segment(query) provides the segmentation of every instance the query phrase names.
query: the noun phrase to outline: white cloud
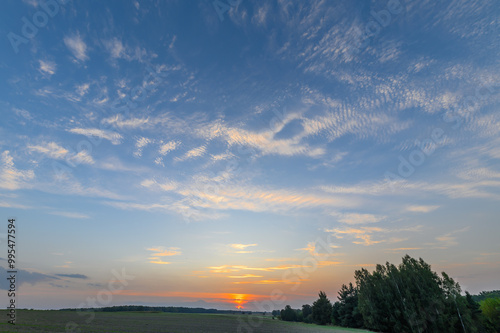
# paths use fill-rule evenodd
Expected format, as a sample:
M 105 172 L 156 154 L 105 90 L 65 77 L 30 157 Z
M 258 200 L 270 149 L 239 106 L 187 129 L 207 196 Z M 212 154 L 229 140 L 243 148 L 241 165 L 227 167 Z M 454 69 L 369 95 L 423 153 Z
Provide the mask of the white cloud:
M 112 58 L 119 58 L 123 56 L 124 54 L 125 49 L 121 41 L 115 38 L 116 39 L 110 40 L 112 41 L 107 41 L 104 43 L 106 47 Z
M 39 63 L 39 70 L 42 74 L 43 73 L 51 75 L 55 74 L 56 68 L 56 64 L 54 63 L 53 62 L 40 60 Z
M 371 214 L 349 213 L 332 213 L 332 215 L 337 217 L 339 222 L 352 225 L 357 224 L 377 223 L 386 218 L 386 216 L 378 216 Z
M 195 148 L 188 151 L 182 156 L 181 157 L 177 157 L 176 156 L 175 161 L 185 161 L 185 160 L 193 158 L 203 156 L 206 151 L 206 146 L 202 146 Z
M 223 154 L 219 154 L 211 155 L 211 159 L 214 161 L 220 161 L 229 159 L 234 157 L 234 154 L 230 153 L 221 153 Z
M 157 182 L 155 179 L 144 179 L 140 184 L 141 186 L 154 190 L 171 191 L 176 190 L 179 186 L 178 182 L 172 181 L 166 181 L 162 183 Z
M 89 164 L 94 164 L 93 158 L 89 155 L 87 151 L 83 150 L 77 153 L 73 152 L 70 152 L 66 149 L 60 146 L 54 142 L 50 142 L 37 145 L 28 145 L 27 147 L 29 150 L 37 152 L 45 155 L 53 159 L 63 160 L 64 159 L 71 163 L 82 164 L 80 163 Z
M 106 123 L 116 127 L 123 128 L 142 128 L 150 122 L 148 118 L 134 118 L 126 119 L 126 120 L 120 115 L 116 115 L 102 120 L 103 123 Z
M 53 142 L 48 142 L 50 143 L 45 143 L 41 145 L 31 145 L 27 146 L 28 149 L 44 154 L 54 159 L 63 159 L 68 155 L 69 151 L 66 149 L 58 145 L 57 143 Z
M 96 137 L 105 139 L 110 141 L 113 145 L 117 145 L 121 143 L 122 136 L 119 134 L 115 132 L 93 128 L 74 128 L 67 131 L 72 133 L 84 135 L 88 137 Z
M 87 45 L 84 43 L 79 34 L 76 34 L 72 36 L 67 36 L 64 38 L 64 42 L 75 58 L 83 62 L 84 61 L 88 59 L 88 57 L 86 53 L 87 51 Z
M 441 206 L 433 205 L 412 205 L 407 207 L 406 206 L 406 210 L 410 212 L 425 213 L 431 212 L 435 210 Z
M 162 155 L 166 155 L 169 152 L 174 150 L 180 145 L 180 141 L 170 141 L 166 143 L 161 145 L 159 149 L 159 153 Z
M 77 93 L 81 96 L 83 96 L 88 92 L 90 85 L 89 83 L 84 83 L 86 84 L 83 84 L 76 86 Z
M 55 215 L 71 218 L 78 219 L 88 219 L 89 217 L 88 215 L 80 213 L 72 212 L 54 211 L 52 212 L 50 212 L 50 214 Z
M 19 170 L 15 167 L 13 159 L 11 155 L 10 156 L 10 151 L 6 150 L 0 155 L 1 159 L 0 170 L 0 189 L 15 190 L 28 187 L 32 187 L 27 183 L 35 177 L 34 170 Z
M 139 157 L 143 156 L 142 155 L 143 148 L 147 146 L 148 144 L 152 143 L 152 140 L 148 138 L 144 137 L 137 137 L 136 139 L 135 148 L 136 146 L 136 151 L 134 152 L 134 156 Z

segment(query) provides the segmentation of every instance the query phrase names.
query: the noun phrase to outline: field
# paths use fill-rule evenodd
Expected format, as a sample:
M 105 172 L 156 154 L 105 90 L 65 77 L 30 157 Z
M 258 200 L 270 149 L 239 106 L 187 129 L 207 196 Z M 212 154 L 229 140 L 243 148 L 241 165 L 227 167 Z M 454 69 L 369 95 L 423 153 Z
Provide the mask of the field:
M 198 314 L 159 313 L 141 312 L 96 312 L 95 317 L 91 321 L 89 316 L 80 316 L 76 312 L 62 311 L 18 310 L 16 325 L 7 324 L 6 310 L 1 310 L 0 315 L 2 319 L 0 326 L 0 332 L 66 332 L 66 325 L 77 327 L 72 331 L 85 333 L 90 332 L 143 332 L 204 333 L 244 332 L 265 333 L 305 333 L 322 332 L 326 333 L 369 332 L 362 330 L 348 329 L 330 326 L 326 327 L 310 324 L 284 322 L 267 317 L 248 315 Z

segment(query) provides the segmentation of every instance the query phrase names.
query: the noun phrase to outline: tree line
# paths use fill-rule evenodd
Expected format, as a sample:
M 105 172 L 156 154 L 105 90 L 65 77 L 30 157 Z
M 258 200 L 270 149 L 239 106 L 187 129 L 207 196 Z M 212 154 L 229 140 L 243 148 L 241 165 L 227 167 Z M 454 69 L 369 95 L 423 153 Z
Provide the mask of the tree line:
M 311 305 L 303 305 L 301 309 L 293 309 L 288 305 L 282 311 L 274 311 L 273 314 L 286 321 L 299 321 L 324 325 L 330 324 L 353 328 L 363 328 L 379 332 L 396 333 L 408 332 L 423 333 L 427 332 L 452 333 L 462 332 L 473 333 L 491 333 L 500 332 L 500 299 L 499 291 L 483 292 L 475 296 L 470 295 L 467 290 L 463 296 L 460 285 L 444 272 L 439 277 L 423 259 L 417 260 L 406 255 L 398 267 L 388 262 L 384 265 L 378 264 L 372 273 L 365 269 L 355 270 L 355 284 L 342 285 L 338 293 L 338 300 L 333 305 L 322 290 L 319 294 L 319 298 Z

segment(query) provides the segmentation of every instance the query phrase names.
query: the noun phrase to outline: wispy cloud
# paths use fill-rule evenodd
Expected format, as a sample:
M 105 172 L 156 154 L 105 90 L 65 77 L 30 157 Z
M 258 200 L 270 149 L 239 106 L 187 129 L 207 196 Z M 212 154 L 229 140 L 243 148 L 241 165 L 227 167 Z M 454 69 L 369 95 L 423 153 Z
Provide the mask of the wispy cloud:
M 466 227 L 464 228 L 452 231 L 436 238 L 436 239 L 439 243 L 435 244 L 437 248 L 441 249 L 445 249 L 454 246 L 458 245 L 458 242 L 456 241 L 457 237 L 456 234 L 462 233 L 467 231 L 471 228 L 470 227 Z
M 39 60 L 39 70 L 42 74 L 46 74 L 51 75 L 55 74 L 56 70 L 57 67 L 55 63 L 50 61 Z
M 330 215 L 337 217 L 339 222 L 352 225 L 359 224 L 376 223 L 381 221 L 385 219 L 387 217 L 385 216 L 379 216 L 371 214 L 351 213 L 333 213 Z
M 55 159 L 62 159 L 66 157 L 68 155 L 69 151 L 66 149 L 58 145 L 57 143 L 53 142 L 49 142 L 47 143 L 43 143 L 39 145 L 29 145 L 26 147 L 30 150 L 38 152 L 48 156 L 49 157 Z
M 28 145 L 27 147 L 30 151 L 34 151 L 40 153 L 49 157 L 49 158 L 61 160 L 66 160 L 70 163 L 85 164 L 93 164 L 95 163 L 91 155 L 85 150 L 83 150 L 77 153 L 71 152 L 54 142 L 44 142 L 38 145 Z
M 187 160 L 192 158 L 199 157 L 205 154 L 206 150 L 206 146 L 202 146 L 195 148 L 188 151 L 182 156 L 180 157 L 176 157 L 174 160 L 179 162 Z
M 71 36 L 67 36 L 64 38 L 64 42 L 75 58 L 83 62 L 87 60 L 88 59 L 87 52 L 87 46 L 78 33 Z
M 150 122 L 149 118 L 134 118 L 124 119 L 122 115 L 116 115 L 111 117 L 103 119 L 102 122 L 119 128 L 130 128 L 128 129 L 142 128 L 149 124 Z
M 1 161 L 0 168 L 0 188 L 10 190 L 15 190 L 23 188 L 30 187 L 29 183 L 35 176 L 34 170 L 20 170 L 15 167 L 13 158 L 10 154 L 10 151 L 6 150 L 1 153 L 0 157 Z
M 149 262 L 149 263 L 156 264 L 171 264 L 171 262 L 167 262 L 160 258 L 166 257 L 177 256 L 178 256 L 182 254 L 182 253 L 178 247 L 165 247 L 162 246 L 158 247 L 148 248 L 147 250 L 153 252 L 149 255 L 152 256 L 148 258 Z
M 259 244 L 240 244 L 234 243 L 227 245 L 232 249 L 238 250 L 234 252 L 236 253 L 243 254 L 253 253 L 256 251 L 244 250 L 249 247 L 254 247 L 258 245 Z
M 407 240 L 407 238 L 397 238 L 395 237 L 386 239 L 382 239 L 374 240 L 373 237 L 375 235 L 379 236 L 383 234 L 391 234 L 403 232 L 407 231 L 414 232 L 420 230 L 422 226 L 418 226 L 414 227 L 408 227 L 396 229 L 390 229 L 375 227 L 363 227 L 355 228 L 349 227 L 339 228 L 325 229 L 325 232 L 331 233 L 337 238 L 341 239 L 347 236 L 355 239 L 359 239 L 360 241 L 353 240 L 352 243 L 357 244 L 368 246 L 377 244 L 382 243 L 395 243 Z
M 50 214 L 55 215 L 71 218 L 76 219 L 87 219 L 91 217 L 89 216 L 81 213 L 71 212 L 53 211 L 55 212 L 50 212 Z
M 242 244 L 232 243 L 234 244 L 229 244 L 230 247 L 236 249 L 243 250 L 248 247 L 251 247 L 259 245 L 257 244 Z
M 120 144 L 123 137 L 119 134 L 111 131 L 94 128 L 74 128 L 67 131 L 69 132 L 84 135 L 88 137 L 96 137 L 108 140 L 114 145 L 116 145 Z
M 433 211 L 440 207 L 437 205 L 412 205 L 406 207 L 406 210 L 410 212 L 424 213 L 428 213 Z
M 81 274 L 55 274 L 56 276 L 61 277 L 76 279 L 85 279 L 83 280 L 89 279 L 89 277 L 85 275 Z

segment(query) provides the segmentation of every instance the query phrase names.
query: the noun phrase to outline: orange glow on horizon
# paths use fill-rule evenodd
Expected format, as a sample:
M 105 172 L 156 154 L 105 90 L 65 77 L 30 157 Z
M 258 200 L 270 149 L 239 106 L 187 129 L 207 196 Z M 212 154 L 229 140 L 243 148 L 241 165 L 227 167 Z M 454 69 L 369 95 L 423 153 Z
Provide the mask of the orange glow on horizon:
M 265 299 L 265 296 L 250 294 L 219 293 L 189 292 L 142 292 L 131 290 L 124 290 L 119 293 L 121 295 L 133 296 L 166 297 L 191 298 L 189 299 L 202 299 L 206 300 L 208 299 L 213 302 L 222 302 L 227 303 L 234 304 L 237 309 L 245 309 L 244 305 L 250 301 L 257 300 Z
M 231 295 L 234 297 L 234 303 L 236 304 L 236 308 L 239 309 L 244 309 L 244 307 L 242 304 L 247 302 L 247 300 L 246 300 L 248 295 L 244 294 L 235 294 Z

